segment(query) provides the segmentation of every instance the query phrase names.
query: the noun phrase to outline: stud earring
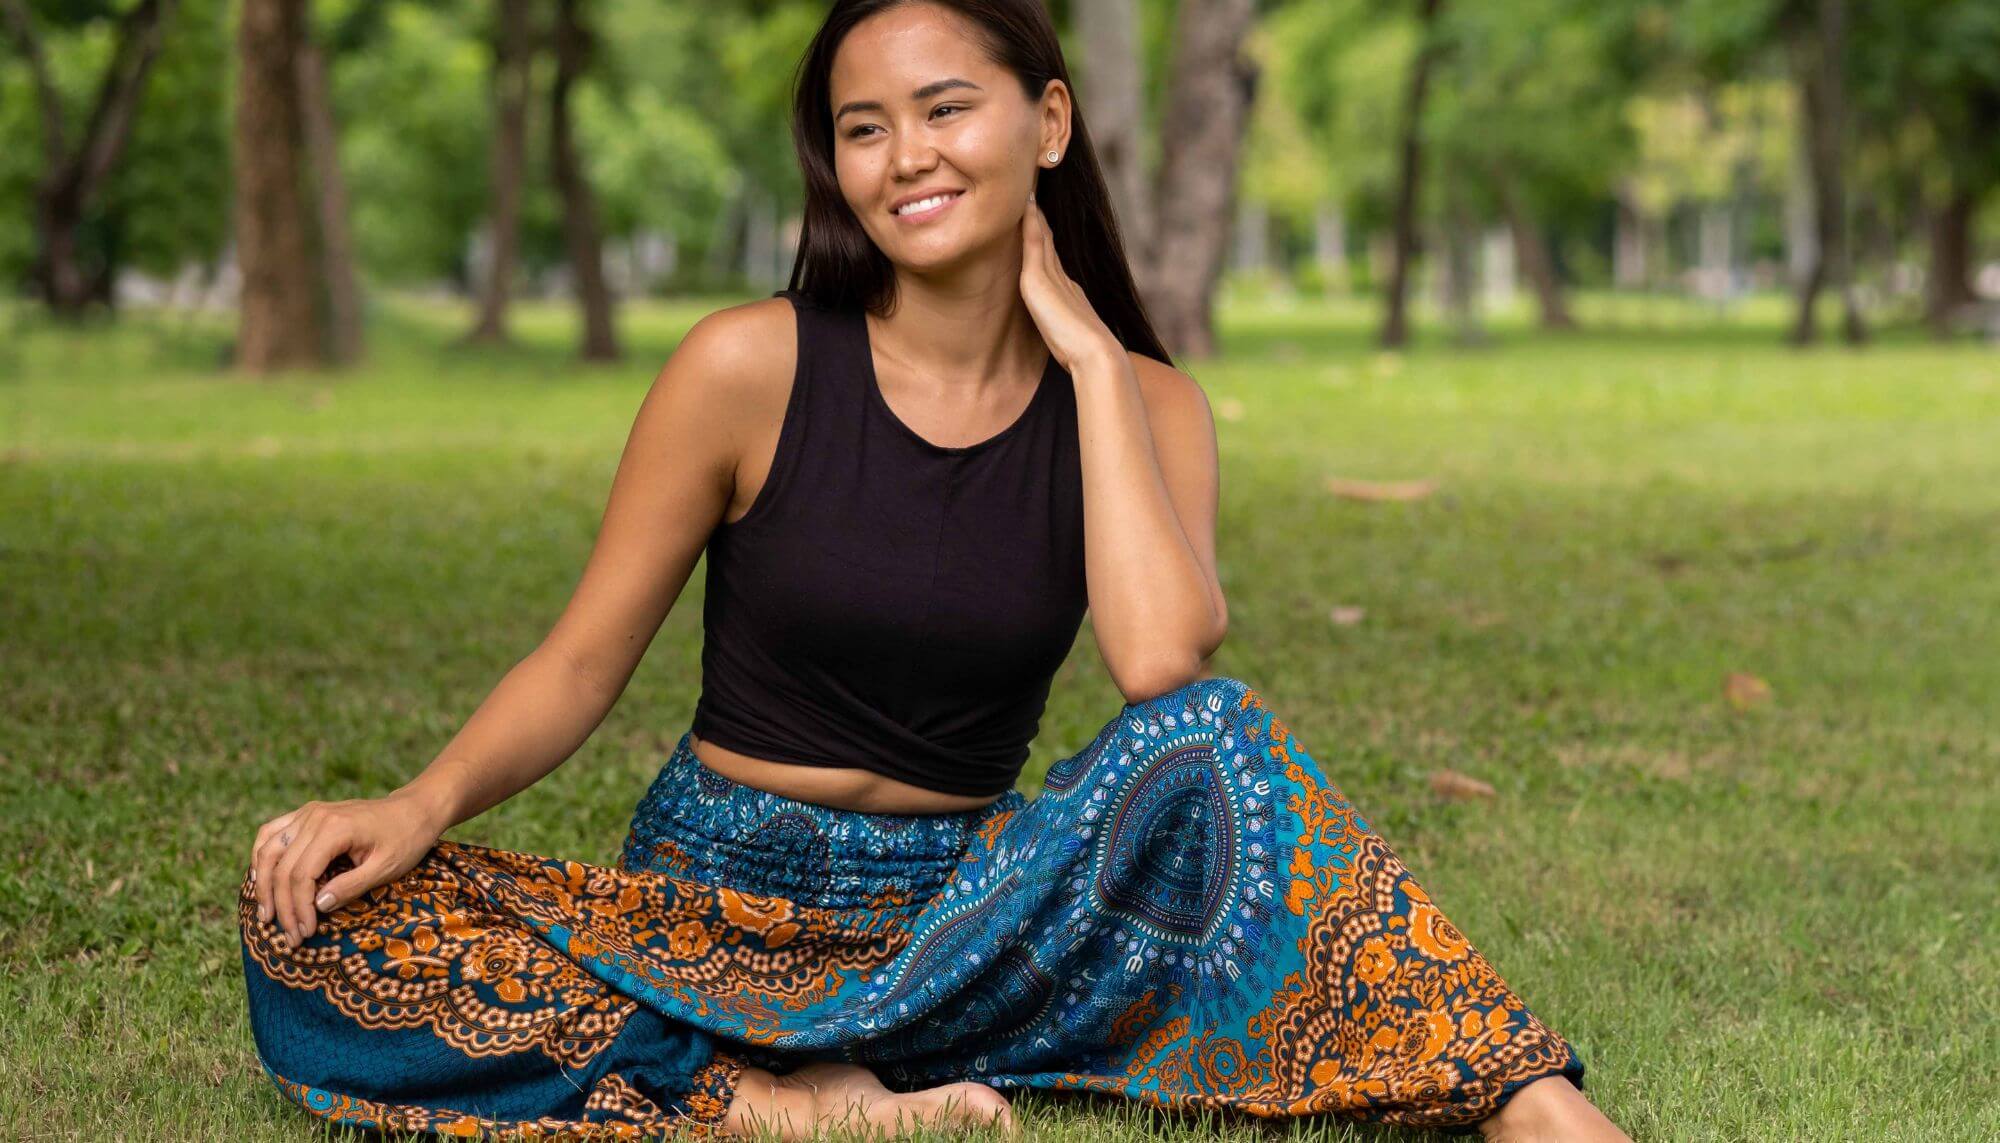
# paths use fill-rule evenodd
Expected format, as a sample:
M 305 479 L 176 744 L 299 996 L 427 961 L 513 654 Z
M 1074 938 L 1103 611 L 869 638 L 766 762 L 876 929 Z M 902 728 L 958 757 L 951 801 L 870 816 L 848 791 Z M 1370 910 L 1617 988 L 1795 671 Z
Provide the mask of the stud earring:
M 1052 149 L 1048 154 L 1048 158 L 1051 163 L 1059 161 L 1058 153 Z

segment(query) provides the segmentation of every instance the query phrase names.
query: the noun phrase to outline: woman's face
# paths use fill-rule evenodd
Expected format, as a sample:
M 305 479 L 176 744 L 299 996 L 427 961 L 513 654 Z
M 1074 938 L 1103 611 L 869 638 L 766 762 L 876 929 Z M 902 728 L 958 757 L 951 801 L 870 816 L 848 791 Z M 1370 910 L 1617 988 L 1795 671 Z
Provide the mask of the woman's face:
M 835 167 L 842 195 L 873 241 L 894 264 L 914 269 L 938 269 L 1017 240 L 1026 200 L 1050 149 L 1062 155 L 1068 144 L 1069 96 L 1064 83 L 1053 79 L 1039 101 L 1025 99 L 1016 76 L 989 61 L 976 47 L 972 28 L 954 13 L 929 5 L 911 5 L 876 14 L 854 27 L 837 48 L 830 75 Z M 891 211 L 899 201 L 935 190 L 952 195 L 944 205 L 900 216 Z

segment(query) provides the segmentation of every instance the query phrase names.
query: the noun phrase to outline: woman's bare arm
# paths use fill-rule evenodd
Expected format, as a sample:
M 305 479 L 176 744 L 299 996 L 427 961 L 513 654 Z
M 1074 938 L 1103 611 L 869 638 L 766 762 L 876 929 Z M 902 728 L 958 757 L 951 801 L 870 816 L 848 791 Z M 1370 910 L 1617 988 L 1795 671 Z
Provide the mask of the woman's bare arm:
M 444 829 L 477 815 L 545 776 L 577 749 L 614 706 L 677 598 L 732 497 L 747 388 L 757 385 L 756 371 L 769 373 L 771 316 L 738 312 L 768 305 L 760 302 L 708 316 L 691 329 L 642 401 L 611 488 L 600 532 L 569 603 L 543 642 L 515 668 L 432 763 L 403 790 L 429 805 Z
M 664 366 L 641 403 L 614 478 L 598 536 L 571 599 L 542 644 L 512 667 L 438 755 L 411 781 L 385 797 L 333 803 L 310 802 L 265 824 L 256 837 L 251 871 L 262 919 L 276 919 L 294 942 L 312 934 L 322 913 L 413 868 L 445 830 L 498 804 L 553 771 L 587 739 L 619 698 L 733 498 L 744 439 L 760 418 L 781 416 L 790 364 L 794 327 L 789 301 L 772 298 L 719 311 L 696 323 Z M 330 862 L 345 853 L 356 865 L 315 892 L 315 883 Z

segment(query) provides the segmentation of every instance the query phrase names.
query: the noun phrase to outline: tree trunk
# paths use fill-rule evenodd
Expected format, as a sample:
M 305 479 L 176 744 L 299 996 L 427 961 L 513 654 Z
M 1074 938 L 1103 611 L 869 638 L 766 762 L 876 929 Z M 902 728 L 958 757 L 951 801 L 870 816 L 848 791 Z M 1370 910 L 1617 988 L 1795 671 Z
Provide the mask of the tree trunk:
M 503 343 L 509 340 L 508 317 L 512 280 L 517 270 L 521 204 L 527 143 L 527 121 L 531 90 L 533 37 L 528 0 L 497 0 L 499 23 L 494 48 L 491 77 L 494 106 L 494 136 L 489 167 L 489 234 L 490 256 L 487 276 L 481 287 L 478 319 L 468 339 L 475 342 Z
M 1158 209 L 1153 255 L 1154 273 L 1147 284 L 1146 308 L 1170 353 L 1204 358 L 1214 353 L 1211 304 L 1223 264 L 1234 206 L 1238 156 L 1257 79 L 1255 66 L 1240 50 L 1254 14 L 1254 0 L 1182 0 L 1178 16 L 1175 76 L 1163 125 L 1164 150 L 1156 194 Z
M 1144 130 L 1143 75 L 1138 43 L 1139 13 L 1135 0 L 1090 0 L 1072 7 L 1074 27 L 1082 48 L 1079 63 L 1091 94 L 1089 131 L 1108 187 L 1125 249 L 1137 282 L 1152 282 L 1153 204 L 1149 201 L 1143 148 Z
M 1434 32 L 1443 0 L 1419 0 L 1419 47 L 1410 69 L 1404 102 L 1398 178 L 1392 229 L 1393 253 L 1386 299 L 1386 316 L 1378 340 L 1384 348 L 1400 348 L 1408 343 L 1408 291 L 1411 262 L 1415 257 L 1419 185 L 1422 161 L 1422 119 L 1430 77 L 1438 51 Z
M 1511 174 L 1503 170 L 1495 170 L 1494 179 L 1511 235 L 1517 264 L 1535 291 L 1538 301 L 1541 327 L 1546 330 L 1563 331 L 1575 329 L 1576 323 L 1567 307 L 1566 296 L 1552 257 L 1545 235 L 1522 201 L 1517 184 Z
M 552 173 L 563 203 L 565 240 L 575 289 L 582 312 L 584 328 L 581 354 L 586 360 L 611 361 L 621 356 L 613 325 L 611 298 L 604 274 L 601 236 L 594 197 L 576 145 L 570 105 L 573 87 L 590 65 L 595 45 L 578 9 L 584 0 L 558 0 L 555 30 L 556 71 L 551 92 L 551 147 Z
M 1850 245 L 1847 238 L 1847 209 L 1844 163 L 1846 127 L 1845 67 L 1846 0 L 1818 0 L 1813 19 L 1803 22 L 1792 37 L 1793 59 L 1801 103 L 1806 157 L 1811 174 L 1814 246 L 1798 295 L 1797 314 L 1789 340 L 1803 346 L 1817 338 L 1815 308 L 1820 290 L 1830 287 L 1839 293 L 1843 309 L 1843 337 L 1849 344 L 1859 344 L 1867 338 L 1853 287 Z
M 312 171 L 319 240 L 319 262 L 324 275 L 327 322 L 327 356 L 333 364 L 349 364 L 361 357 L 363 336 L 360 295 L 349 222 L 349 201 L 339 158 L 338 135 L 333 113 L 330 83 L 325 57 L 307 30 L 303 34 L 297 58 L 302 124 Z
M 1934 333 L 1942 337 L 1951 334 L 1954 311 L 1978 298 L 1971 282 L 1973 220 L 1977 197 L 1964 186 L 1955 186 L 1947 198 L 1932 211 L 1928 228 L 1930 254 L 1926 285 L 1926 322 Z
M 143 0 L 119 19 L 110 62 L 101 78 L 83 135 L 73 151 L 68 145 L 66 116 L 60 94 L 25 0 L 0 0 L 0 15 L 25 57 L 39 102 L 44 166 L 34 188 L 37 251 L 32 274 L 46 303 L 57 317 L 78 317 L 93 299 L 107 295 L 106 283 L 116 268 L 107 262 L 94 270 L 84 265 L 80 236 L 88 209 L 128 143 L 131 125 L 149 73 L 179 0 Z
M 307 0 L 244 0 L 238 27 L 239 68 L 234 140 L 237 257 L 242 280 L 236 357 L 239 368 L 262 373 L 325 361 L 315 292 L 320 276 L 307 238 L 308 218 L 303 192 L 305 144 L 298 57 L 308 20 Z

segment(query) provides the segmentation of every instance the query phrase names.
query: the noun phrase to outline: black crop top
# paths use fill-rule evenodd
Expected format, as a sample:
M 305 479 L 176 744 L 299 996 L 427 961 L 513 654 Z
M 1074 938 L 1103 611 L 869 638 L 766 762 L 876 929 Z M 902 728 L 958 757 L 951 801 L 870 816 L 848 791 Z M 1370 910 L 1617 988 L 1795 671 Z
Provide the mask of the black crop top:
M 995 795 L 1012 787 L 1028 756 L 1056 672 L 1068 655 L 1087 609 L 1080 454 L 1074 389 L 1068 373 L 1051 357 L 1029 406 L 1012 426 L 963 448 L 934 445 L 899 420 L 880 394 L 862 310 L 823 308 L 798 291 L 783 290 L 794 306 L 798 332 L 797 368 L 769 477 L 744 517 L 718 525 L 707 542 L 701 691 L 691 729 L 698 737 L 755 758 L 787 763 L 868 769 L 924 788 L 964 795 Z

